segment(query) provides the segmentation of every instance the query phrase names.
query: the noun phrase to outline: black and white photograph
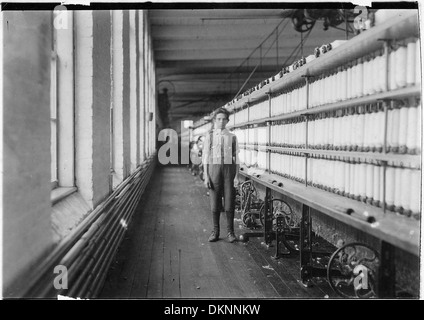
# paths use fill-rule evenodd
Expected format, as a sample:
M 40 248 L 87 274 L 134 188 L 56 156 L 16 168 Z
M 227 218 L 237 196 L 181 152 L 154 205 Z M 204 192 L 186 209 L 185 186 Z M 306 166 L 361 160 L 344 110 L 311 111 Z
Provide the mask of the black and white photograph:
M 0 299 L 7 300 L 136 300 L 151 303 L 153 317 L 183 316 L 190 317 L 273 315 L 283 307 L 280 300 L 423 300 L 421 263 L 422 161 L 422 5 L 416 1 L 300 2 L 126 2 L 78 0 L 53 3 L 11 1 L 1 3 L 0 140 Z

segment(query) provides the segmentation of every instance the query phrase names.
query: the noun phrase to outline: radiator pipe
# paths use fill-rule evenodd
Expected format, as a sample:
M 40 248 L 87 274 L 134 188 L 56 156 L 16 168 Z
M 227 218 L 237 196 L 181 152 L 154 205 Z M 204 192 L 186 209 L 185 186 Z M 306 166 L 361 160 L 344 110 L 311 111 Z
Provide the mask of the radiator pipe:
M 41 297 L 46 296 L 51 290 L 54 276 L 53 272 L 53 266 L 57 265 L 59 261 L 64 260 L 60 257 L 67 256 L 66 252 L 78 242 L 82 234 L 88 230 L 91 226 L 104 212 L 127 185 L 134 180 L 133 178 L 139 175 L 146 167 L 149 169 L 154 161 L 156 155 L 153 155 L 143 163 L 138 170 L 138 171 L 121 183 L 109 197 L 101 204 L 94 209 L 73 231 L 64 238 L 47 258 L 33 272 L 29 279 L 33 279 L 21 296 L 34 296 Z M 41 288 L 36 286 L 38 284 L 47 284 L 47 285 Z
M 85 249 L 84 259 L 78 259 L 78 263 L 72 266 L 78 276 L 77 280 L 69 293 L 72 297 L 76 293 L 80 296 L 87 296 L 85 290 L 90 283 L 90 279 L 100 266 L 100 270 L 103 270 L 108 261 L 103 258 L 107 252 L 107 257 L 115 251 L 115 247 L 119 244 L 125 229 L 119 227 L 121 220 L 128 220 L 128 224 L 140 199 L 151 176 L 152 166 L 145 171 L 139 174 L 140 177 L 139 181 L 133 181 L 134 185 L 127 185 L 128 189 L 138 190 L 134 193 L 129 191 L 124 197 L 120 199 L 116 209 L 119 213 L 118 216 L 112 214 L 110 219 L 97 229 L 98 231 L 89 242 L 88 246 Z M 97 276 L 92 285 L 98 288 L 100 283 L 97 282 L 99 277 Z M 83 264 L 84 271 L 78 275 L 78 271 Z M 79 290 L 80 283 L 85 280 L 84 286 Z M 90 272 L 88 279 L 85 279 L 87 272 Z M 86 263 L 86 259 L 90 259 L 88 265 Z M 114 234 L 110 235 L 111 231 Z M 90 251 L 95 250 L 94 253 Z M 100 257 L 97 256 L 101 253 Z M 91 266 L 95 263 L 94 267 Z
M 76 266 L 75 264 L 74 269 L 79 270 L 82 266 L 84 267 L 83 271 L 79 276 L 76 282 L 72 285 L 72 289 L 69 293 L 70 296 L 74 296 L 76 292 L 81 293 L 84 297 L 84 289 L 77 291 L 81 282 L 86 279 L 85 284 L 89 283 L 90 274 L 96 270 L 98 262 L 101 261 L 102 257 L 101 253 L 107 250 L 108 241 L 104 239 L 112 240 L 114 236 L 113 233 L 110 237 L 110 233 L 115 230 L 115 226 L 122 219 L 122 215 L 126 213 L 126 204 L 133 202 L 134 195 L 129 194 L 129 197 L 122 198 L 123 202 L 119 203 L 124 206 L 122 208 L 120 207 L 116 209 L 119 210 L 119 214 L 113 218 L 116 218 L 110 221 L 101 229 L 105 230 L 98 235 L 97 234 L 95 240 L 94 238 L 86 249 L 84 262 L 85 262 L 88 258 L 90 262 L 86 265 L 82 260 Z M 87 280 L 86 275 L 90 272 Z M 106 233 L 103 235 L 104 231 Z M 97 256 L 100 254 L 100 257 Z M 106 249 L 104 248 L 106 245 Z
M 130 191 L 134 185 L 127 185 L 126 188 L 127 193 L 125 194 L 117 200 L 116 210 L 112 212 L 107 212 L 109 220 L 103 219 L 103 224 L 98 227 L 97 232 L 91 239 L 89 238 L 88 242 L 83 250 L 85 251 L 83 255 L 85 259 L 78 259 L 78 263 L 76 262 L 72 266 L 72 274 L 76 275 L 78 270 L 84 265 L 84 269 L 82 273 L 76 283 L 72 285 L 72 289 L 68 292 L 71 296 L 74 294 L 85 274 L 91 270 L 91 263 L 85 265 L 87 259 L 95 259 L 97 256 L 100 250 L 102 250 L 104 245 L 104 239 L 109 237 L 110 230 L 115 227 L 116 223 L 120 222 L 123 212 L 124 214 L 126 209 L 125 207 L 127 203 L 130 203 L 135 200 L 133 195 Z M 136 185 L 140 184 L 140 181 L 133 181 Z M 141 180 L 146 178 L 143 173 Z M 113 212 L 117 212 L 118 212 L 118 215 L 114 215 Z M 92 250 L 95 250 L 93 254 Z M 77 254 L 80 252 L 78 250 Z
M 107 256 L 102 265 L 100 270 L 97 274 L 92 286 L 93 287 L 88 293 L 92 296 L 96 297 L 100 289 L 104 282 L 104 280 L 107 275 L 107 271 L 109 267 L 117 249 L 120 244 L 125 233 L 125 229 L 121 228 L 118 231 L 117 241 L 114 242 L 113 246 L 107 255 Z M 141 199 L 141 197 L 144 192 L 148 181 L 144 180 L 141 188 L 141 192 L 137 196 L 137 201 L 133 202 L 129 212 L 132 215 L 127 218 L 129 223 Z M 150 174 L 151 176 L 151 171 Z
M 125 229 L 119 229 L 117 239 L 113 244 L 112 248 L 108 253 L 105 260 L 95 278 L 93 282 L 92 289 L 88 292 L 89 296 L 97 297 L 98 292 L 103 284 L 108 272 L 107 272 L 109 268 L 113 258 L 120 244 L 125 233 Z M 134 213 L 138 204 L 138 200 L 137 202 L 133 203 L 132 207 L 130 210 L 130 212 Z M 140 194 L 138 197 L 141 198 Z M 129 222 L 131 218 L 130 216 Z

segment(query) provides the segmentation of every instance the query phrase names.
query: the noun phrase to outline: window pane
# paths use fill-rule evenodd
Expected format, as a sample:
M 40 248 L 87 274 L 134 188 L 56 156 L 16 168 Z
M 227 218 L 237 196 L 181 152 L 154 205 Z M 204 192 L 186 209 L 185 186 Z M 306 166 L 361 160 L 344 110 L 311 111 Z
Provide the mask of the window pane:
M 54 51 L 52 54 L 51 67 L 51 77 L 50 98 L 50 102 L 51 112 L 50 116 L 51 120 L 51 182 L 57 181 L 57 120 L 56 122 L 57 116 L 57 83 L 56 76 L 57 78 L 56 65 L 56 59 Z
M 56 121 L 51 121 L 51 180 L 52 182 L 57 181 L 57 128 Z

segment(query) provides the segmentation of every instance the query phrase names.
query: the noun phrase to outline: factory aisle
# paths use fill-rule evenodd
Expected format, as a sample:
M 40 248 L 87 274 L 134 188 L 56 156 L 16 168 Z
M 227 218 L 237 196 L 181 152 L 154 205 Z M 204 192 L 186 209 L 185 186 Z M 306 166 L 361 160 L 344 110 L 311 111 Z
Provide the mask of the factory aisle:
M 186 167 L 161 167 L 156 170 L 129 227 L 126 235 L 112 264 L 99 298 L 280 298 L 284 297 L 309 298 L 322 298 L 326 295 L 333 297 L 334 295 L 326 283 L 306 289 L 297 282 L 299 273 L 298 258 L 286 258 L 275 261 L 270 258 L 273 253 L 265 250 L 260 244 L 258 239 L 253 239 L 247 243 L 238 242 L 231 244 L 222 239 L 216 243 L 209 243 L 207 239 L 210 233 L 209 208 L 209 199 L 200 179 L 192 176 Z M 236 236 L 246 231 L 239 228 L 238 218 L 236 221 Z M 225 216 L 221 214 L 221 227 L 225 230 Z

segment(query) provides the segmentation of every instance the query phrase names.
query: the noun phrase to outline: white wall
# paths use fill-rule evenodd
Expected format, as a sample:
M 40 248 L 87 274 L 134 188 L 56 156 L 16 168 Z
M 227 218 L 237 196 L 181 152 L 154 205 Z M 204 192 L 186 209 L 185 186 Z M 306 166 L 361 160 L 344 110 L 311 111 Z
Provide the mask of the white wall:
M 50 216 L 51 207 L 50 196 L 50 78 L 50 68 L 52 41 L 51 15 L 47 12 L 32 12 L 4 11 L 3 16 L 3 94 L 1 102 L 3 106 L 3 142 L 2 195 L 3 253 L 2 260 L 4 297 L 20 291 L 25 285 L 27 279 L 20 276 L 24 273 L 30 271 L 52 246 L 52 234 Z
M 51 200 L 50 161 L 50 66 L 53 35 L 52 12 L 25 12 L 11 11 L 3 13 L 3 52 L 2 79 L 3 133 L 2 186 L 3 260 L 2 258 L 4 296 L 15 296 L 25 291 L 26 277 L 30 273 L 32 266 L 39 264 L 55 247 L 62 238 L 71 232 L 84 218 L 92 210 L 108 197 L 112 189 L 130 175 L 144 159 L 144 150 L 149 150 L 152 155 L 154 142 L 146 139 L 147 127 L 154 128 L 154 121 L 146 125 L 145 111 L 154 108 L 155 81 L 152 72 L 146 73 L 147 66 L 152 70 L 152 61 L 147 59 L 150 51 L 148 29 L 139 27 L 145 23 L 145 13 L 131 14 L 127 11 L 96 11 L 83 10 L 74 12 L 73 29 L 71 21 L 61 54 L 65 59 L 59 63 L 58 108 L 63 113 L 59 119 L 67 138 L 60 141 L 59 152 L 63 167 L 59 168 L 59 187 L 76 187 L 74 193 L 65 197 L 53 205 Z M 113 158 L 114 180 L 111 186 L 111 158 Z M 113 137 L 111 138 L 111 110 L 113 110 Z M 75 47 L 73 53 L 66 49 L 72 48 L 72 41 Z M 60 177 L 61 168 L 65 175 Z

